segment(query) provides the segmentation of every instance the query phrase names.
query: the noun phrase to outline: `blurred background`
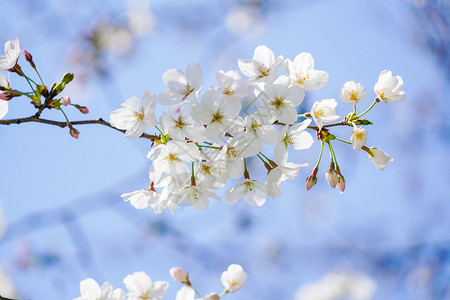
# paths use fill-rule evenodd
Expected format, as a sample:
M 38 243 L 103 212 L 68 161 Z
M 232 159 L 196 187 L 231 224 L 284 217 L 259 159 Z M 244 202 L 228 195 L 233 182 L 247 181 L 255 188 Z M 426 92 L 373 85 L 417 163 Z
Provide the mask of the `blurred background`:
M 35 123 L 0 126 L 0 295 L 25 299 L 71 299 L 80 296 L 79 281 L 88 277 L 123 288 L 122 279 L 131 272 L 144 271 L 154 280 L 167 280 L 171 285 L 165 299 L 173 299 L 180 285 L 170 278 L 168 270 L 175 265 L 189 270 L 191 280 L 202 293 L 221 292 L 220 274 L 232 263 L 240 263 L 248 273 L 247 285 L 241 290 L 225 297 L 230 299 L 450 299 L 450 256 L 449 135 L 450 3 L 444 0 L 350 0 L 346 1 L 318 0 L 291 1 L 283 0 L 164 1 L 134 0 L 127 1 L 33 0 L 11 1 L 3 0 L 0 27 L 0 44 L 19 37 L 23 49 L 31 53 L 46 84 L 59 81 L 65 72 L 73 72 L 76 78 L 63 93 L 70 95 L 72 102 L 87 106 L 91 113 L 82 115 L 74 109 L 66 109 L 71 120 L 109 118 L 109 114 L 130 96 L 141 97 L 146 89 L 158 95 L 165 89 L 161 76 L 168 68 L 184 69 L 189 62 L 199 62 L 203 68 L 203 91 L 214 84 L 217 70 L 238 70 L 237 58 L 250 59 L 257 45 L 266 45 L 277 55 L 292 59 L 301 52 L 312 52 L 316 68 L 330 73 L 329 85 L 315 92 L 309 92 L 299 111 L 309 111 L 313 101 L 325 98 L 339 98 L 340 87 L 348 80 L 360 81 L 367 90 L 367 98 L 357 110 L 368 108 L 374 96 L 373 87 L 380 72 L 386 69 L 403 78 L 407 101 L 400 103 L 379 103 L 367 116 L 375 125 L 368 128 L 367 145 L 381 148 L 395 159 L 384 171 L 379 171 L 362 151 L 358 153 L 345 144 L 336 144 L 335 149 L 346 183 L 345 193 L 341 194 L 327 185 L 324 175 L 329 163 L 326 151 L 319 172 L 317 185 L 307 193 L 304 182 L 316 161 L 320 146 L 317 142 L 309 150 L 290 153 L 290 162 L 309 163 L 297 179 L 283 183 L 283 195 L 258 208 L 250 207 L 242 200 L 233 206 L 212 200 L 209 210 L 199 212 L 190 207 L 179 207 L 173 216 L 168 211 L 156 216 L 151 209 L 137 210 L 121 199 L 120 194 L 148 187 L 150 141 L 126 139 L 121 133 L 100 125 L 78 126 L 80 140 L 72 139 L 67 129 Z M 13 98 L 6 118 L 26 117 L 35 113 L 26 98 Z M 14 88 L 27 90 L 27 83 L 13 74 L 10 79 Z M 337 113 L 343 116 L 352 110 L 350 105 L 338 100 Z M 64 120 L 58 111 L 44 111 L 42 118 Z M 258 160 L 249 162 L 254 173 L 263 171 Z M 351 130 L 335 130 L 340 138 L 349 139 Z M 19 63 L 31 75 L 31 70 L 21 56 Z M 225 188 L 218 192 L 224 198 Z

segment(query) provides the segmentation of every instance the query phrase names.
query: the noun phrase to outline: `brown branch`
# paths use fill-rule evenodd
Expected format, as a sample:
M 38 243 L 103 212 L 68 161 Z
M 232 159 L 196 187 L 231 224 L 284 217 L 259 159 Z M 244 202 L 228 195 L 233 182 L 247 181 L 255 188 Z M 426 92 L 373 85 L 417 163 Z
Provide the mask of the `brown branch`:
M 340 121 L 342 122 L 334 123 L 325 125 L 324 124 L 322 128 L 332 127 L 339 126 L 344 126 L 346 125 L 351 126 L 345 121 Z M 309 126 L 306 128 L 311 129 L 317 131 L 320 129 L 316 126 Z M 285 124 L 277 121 L 272 124 L 276 125 L 287 125 Z
M 57 126 L 63 128 L 68 126 L 67 122 L 62 122 L 44 119 L 39 118 L 39 116 L 34 115 L 26 118 L 11 119 L 7 120 L 0 120 L 0 125 L 5 125 L 18 124 L 30 122 L 34 122 L 47 124 Z M 127 132 L 124 130 L 118 129 L 114 127 L 108 122 L 100 118 L 96 120 L 92 120 L 74 121 L 70 124 L 74 125 L 100 124 L 111 128 L 123 133 Z M 159 139 L 161 137 L 157 135 L 151 135 L 144 133 L 139 137 L 151 140 Z

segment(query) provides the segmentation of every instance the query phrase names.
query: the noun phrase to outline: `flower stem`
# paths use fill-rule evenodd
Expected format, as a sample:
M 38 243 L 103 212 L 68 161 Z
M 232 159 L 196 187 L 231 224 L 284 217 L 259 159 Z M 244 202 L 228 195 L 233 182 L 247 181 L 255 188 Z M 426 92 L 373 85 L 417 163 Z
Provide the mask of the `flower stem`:
M 376 98 L 369 108 L 364 111 L 364 112 L 357 116 L 359 118 L 371 110 L 377 102 L 380 102 L 376 100 L 379 98 Z
M 338 138 L 335 138 L 335 140 L 348 144 L 352 145 L 352 143 Z
M 316 164 L 314 169 L 318 169 L 319 164 L 321 160 L 322 155 L 324 146 L 324 142 L 322 140 L 321 144 L 321 148 L 318 160 Z
M 36 67 L 33 67 L 33 68 L 37 74 L 43 86 L 45 85 L 41 77 L 41 76 Z
M 67 122 L 68 127 L 70 124 L 70 122 L 67 116 L 63 110 L 62 109 L 61 107 L 60 109 L 64 116 Z

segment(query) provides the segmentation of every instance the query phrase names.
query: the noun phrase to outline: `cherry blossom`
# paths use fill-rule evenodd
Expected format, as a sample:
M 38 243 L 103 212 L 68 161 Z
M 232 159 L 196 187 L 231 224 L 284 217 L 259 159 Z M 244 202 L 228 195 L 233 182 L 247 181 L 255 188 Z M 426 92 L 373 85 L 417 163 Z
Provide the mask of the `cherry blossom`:
M 253 59 L 247 60 L 239 59 L 238 64 L 241 71 L 244 75 L 250 78 L 248 81 L 251 85 L 259 82 L 272 82 L 276 79 L 276 74 L 282 65 L 283 61 L 282 55 L 275 59 L 274 53 L 266 46 L 262 45 L 257 47 L 254 52 Z
M 167 292 L 169 285 L 166 281 L 160 281 L 152 282 L 151 278 L 144 272 L 136 272 L 132 274 L 127 276 L 123 281 L 128 290 L 127 296 L 128 296 L 127 300 L 140 300 L 144 299 L 149 300 L 161 300 L 163 295 Z
M 228 267 L 227 271 L 222 272 L 221 281 L 227 291 L 231 292 L 235 292 L 240 289 L 245 285 L 245 281 L 247 277 L 247 274 L 239 264 L 233 264 Z
M 162 77 L 167 89 L 158 96 L 158 102 L 162 105 L 179 105 L 188 102 L 194 102 L 198 98 L 199 92 L 202 86 L 201 84 L 202 70 L 201 66 L 196 63 L 191 63 L 187 65 L 185 73 L 177 69 L 171 69 L 165 72 Z
M 122 194 L 121 197 L 124 198 L 124 201 L 130 201 L 131 205 L 138 209 L 143 209 L 149 206 L 153 208 L 155 213 L 157 214 L 161 213 L 162 206 L 160 200 L 160 196 L 155 190 L 149 189 L 143 189 L 128 193 Z
M 287 74 L 294 84 L 305 90 L 312 91 L 317 90 L 325 86 L 328 82 L 328 73 L 324 71 L 314 70 L 314 61 L 311 54 L 306 52 L 302 52 L 295 57 L 293 63 L 290 59 L 286 59 L 284 67 Z
M 375 165 L 378 169 L 383 170 L 385 169 L 388 163 L 393 161 L 393 158 L 392 158 L 386 153 L 383 150 L 373 147 L 370 148 L 370 153 L 368 153 L 369 158 Z
M 140 106 L 140 100 L 136 97 L 131 97 L 121 104 L 124 107 L 111 112 L 110 118 L 110 122 L 112 126 L 119 129 L 126 130 L 125 136 L 129 138 L 138 138 L 143 134 L 146 128 L 150 128 L 156 125 L 157 122 L 154 110 L 156 103 L 156 98 L 154 94 L 148 91 L 146 91 L 143 96 L 142 101 L 142 106 Z
M 281 182 L 286 181 L 284 180 L 292 179 L 296 178 L 299 174 L 299 168 L 308 166 L 308 164 L 297 164 L 289 162 L 285 162 L 280 164 L 276 167 L 271 169 L 268 174 L 266 183 L 268 196 L 275 198 L 281 196 L 282 193 L 281 188 Z
M 295 107 L 301 104 L 305 96 L 304 90 L 292 84 L 288 77 L 283 75 L 279 77 L 272 83 L 264 83 L 258 84 L 255 88 L 255 94 L 262 103 L 255 114 L 260 115 L 261 119 L 267 124 L 272 124 L 275 120 L 287 124 L 292 124 L 296 122 L 298 118 L 297 115 L 297 111 Z
M 279 164 L 282 164 L 287 161 L 288 151 L 288 145 L 297 150 L 307 149 L 310 148 L 314 141 L 310 133 L 306 132 L 305 130 L 312 121 L 308 119 L 304 121 L 296 124 L 290 127 L 290 129 L 288 125 L 284 126 L 278 138 L 277 144 L 274 150 L 274 161 Z
M 264 205 L 266 199 L 267 191 L 266 186 L 262 183 L 255 180 L 251 180 L 247 178 L 241 182 L 237 184 L 232 188 L 226 192 L 227 203 L 231 205 L 236 203 L 238 199 L 243 198 L 249 205 L 254 206 L 260 206 Z
M 361 149 L 365 144 L 367 137 L 367 130 L 363 128 L 354 126 L 354 130 L 352 132 L 351 140 L 353 147 L 354 150 L 361 150 Z
M 355 105 L 364 100 L 366 96 L 366 92 L 364 88 L 361 83 L 357 83 L 353 81 L 347 81 L 343 86 L 340 92 L 340 99 L 350 104 Z
M 335 99 L 324 99 L 314 102 L 314 103 L 311 110 L 311 114 L 316 125 L 318 126 L 319 130 L 321 130 L 323 126 L 323 123 L 326 123 L 334 121 L 338 119 L 340 117 L 336 113 L 335 109 L 337 105 L 337 103 Z
M 0 70 L 8 70 L 13 68 L 16 64 L 20 54 L 21 50 L 20 41 L 16 38 L 15 40 L 7 41 L 4 46 L 4 50 L 5 54 L 6 55 L 0 56 Z
M 241 76 L 237 71 L 231 70 L 225 73 L 224 71 L 220 70 L 216 73 L 216 78 L 219 86 L 217 90 L 226 97 L 242 98 L 248 94 L 249 90 L 248 86 L 244 85 L 241 85 Z
M 223 97 L 219 92 L 212 90 L 208 90 L 202 97 L 200 103 L 197 103 L 192 106 L 191 114 L 194 119 L 201 124 L 207 125 L 205 132 L 206 136 L 217 143 L 221 143 L 226 133 L 233 135 L 240 131 L 242 131 L 244 126 L 244 121 L 238 116 L 242 106 L 240 100 L 235 98 L 229 98 Z
M 205 132 L 205 128 L 200 125 L 195 123 L 190 114 L 190 110 L 189 106 L 184 106 L 180 108 L 173 107 L 169 108 L 169 112 L 166 112 L 161 116 L 160 121 L 163 131 L 169 135 L 173 140 L 183 141 L 187 138 L 194 142 L 202 142 L 206 140 Z
M 390 102 L 399 102 L 405 100 L 406 96 L 405 92 L 400 90 L 403 88 L 403 79 L 399 76 L 392 76 L 392 72 L 387 70 L 383 70 L 380 74 L 377 82 L 374 87 L 374 90 L 380 100 L 382 100 L 387 103 Z
M 125 292 L 120 289 L 114 289 L 107 281 L 100 287 L 96 281 L 91 278 L 80 281 L 80 289 L 81 297 L 76 298 L 73 300 L 125 300 Z

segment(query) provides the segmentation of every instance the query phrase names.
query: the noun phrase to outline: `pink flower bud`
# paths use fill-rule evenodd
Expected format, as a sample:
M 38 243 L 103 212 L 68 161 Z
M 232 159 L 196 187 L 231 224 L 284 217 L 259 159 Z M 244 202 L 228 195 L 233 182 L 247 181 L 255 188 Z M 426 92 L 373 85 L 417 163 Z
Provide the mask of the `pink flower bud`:
M 32 55 L 28 52 L 25 50 L 22 51 L 24 56 L 25 56 L 25 58 L 30 64 L 34 69 L 36 67 L 33 61 Z
M 182 283 L 186 283 L 189 281 L 188 278 L 188 272 L 185 270 L 179 267 L 174 267 L 169 270 L 169 271 L 172 278 L 177 281 Z
M 80 134 L 78 130 L 72 127 L 71 129 L 70 127 L 70 135 L 75 138 L 77 139 L 79 138 L 79 134 Z
M 317 177 L 314 175 L 312 174 L 308 176 L 306 180 L 306 189 L 309 190 L 315 185 L 317 181 Z
M 61 105 L 68 106 L 70 103 L 71 105 L 71 100 L 69 96 L 65 96 L 65 97 L 60 98 L 60 101 Z
M 333 188 L 335 188 L 338 182 L 338 175 L 335 169 L 329 169 L 325 174 L 326 179 L 329 185 Z
M 337 187 L 341 192 L 342 193 L 344 192 L 345 188 L 345 181 L 343 176 L 342 175 L 338 175 L 337 182 Z
M 88 114 L 89 112 L 88 108 L 84 106 L 82 106 L 81 105 L 80 110 L 83 114 Z

